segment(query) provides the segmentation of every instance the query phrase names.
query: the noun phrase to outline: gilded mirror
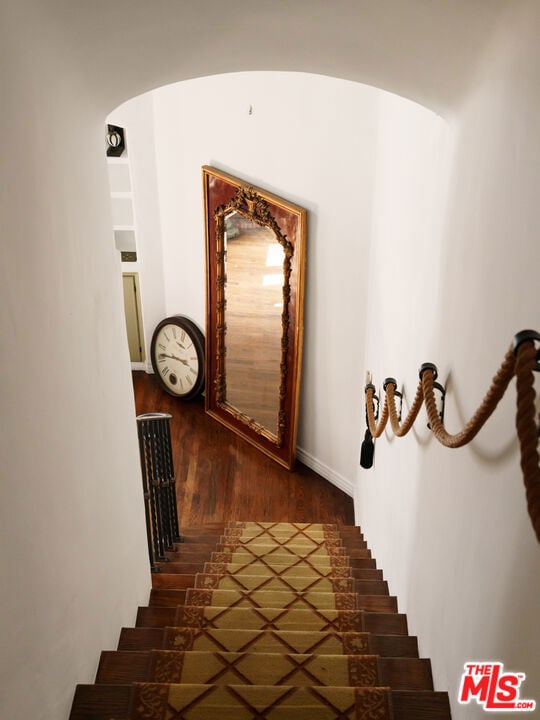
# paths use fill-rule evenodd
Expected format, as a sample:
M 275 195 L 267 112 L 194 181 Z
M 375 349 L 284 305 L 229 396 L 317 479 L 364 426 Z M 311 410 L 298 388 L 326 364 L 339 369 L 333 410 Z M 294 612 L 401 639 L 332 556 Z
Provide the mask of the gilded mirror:
M 206 412 L 290 470 L 293 466 L 295 457 L 302 352 L 306 211 L 264 190 L 248 185 L 241 180 L 211 167 L 203 167 L 206 232 L 207 262 L 207 312 L 206 355 L 207 369 Z

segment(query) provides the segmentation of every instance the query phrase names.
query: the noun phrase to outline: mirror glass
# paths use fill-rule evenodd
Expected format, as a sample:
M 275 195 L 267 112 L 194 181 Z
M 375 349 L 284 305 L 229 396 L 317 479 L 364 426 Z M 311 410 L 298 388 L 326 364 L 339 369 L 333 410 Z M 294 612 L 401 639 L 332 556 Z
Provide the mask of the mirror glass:
M 214 168 L 204 167 L 203 173 L 207 250 L 206 412 L 287 468 L 292 468 L 295 458 L 302 351 L 304 251 L 307 211 L 266 191 L 246 185 L 242 181 Z
M 284 274 L 283 274 L 284 252 L 273 231 L 233 211 L 224 217 L 226 297 L 225 316 L 227 352 L 225 356 L 225 399 L 228 404 L 263 426 L 277 437 L 279 398 Z

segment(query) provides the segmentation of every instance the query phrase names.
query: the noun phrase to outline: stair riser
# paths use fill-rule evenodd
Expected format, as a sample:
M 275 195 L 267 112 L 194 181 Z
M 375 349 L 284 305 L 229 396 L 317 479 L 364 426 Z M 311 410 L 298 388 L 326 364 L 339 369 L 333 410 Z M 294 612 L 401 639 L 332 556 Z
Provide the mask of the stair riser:
M 154 607 L 171 608 L 175 610 L 177 606 L 185 605 L 186 601 L 186 590 L 179 590 L 163 588 L 159 589 L 152 589 L 150 594 L 149 605 Z
M 155 604 L 148 606 L 140 606 L 137 611 L 136 624 L 136 628 L 163 628 L 167 626 L 172 626 L 176 625 L 177 607 L 170 604 L 163 606 Z

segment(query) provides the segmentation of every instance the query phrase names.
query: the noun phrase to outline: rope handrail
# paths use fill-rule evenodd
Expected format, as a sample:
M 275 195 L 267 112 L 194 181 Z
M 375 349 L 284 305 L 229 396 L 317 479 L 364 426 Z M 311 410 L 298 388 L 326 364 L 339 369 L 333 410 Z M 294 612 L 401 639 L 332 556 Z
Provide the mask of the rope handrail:
M 437 382 L 437 367 L 430 363 L 423 364 L 419 372 L 420 377 L 415 396 L 406 418 L 402 421 L 396 407 L 397 382 L 394 378 L 388 378 L 384 381 L 383 388 L 385 394 L 383 407 L 379 417 L 379 398 L 375 395 L 376 388 L 370 381 L 365 385 L 366 418 L 369 433 L 373 439 L 382 435 L 389 421 L 393 434 L 398 437 L 403 437 L 411 430 L 421 408 L 425 404 L 429 422 L 428 426 L 438 442 L 449 448 L 459 448 L 471 442 L 494 411 L 505 392 L 512 378 L 516 376 L 517 401 L 516 426 L 520 448 L 521 463 L 528 510 L 536 536 L 540 543 L 540 458 L 538 452 L 540 429 L 536 422 L 536 394 L 534 388 L 534 372 L 540 371 L 540 351 L 536 351 L 535 342 L 540 342 L 540 334 L 530 329 L 517 334 L 479 407 L 460 432 L 451 435 L 444 426 L 443 413 L 438 411 L 434 388 L 445 391 Z

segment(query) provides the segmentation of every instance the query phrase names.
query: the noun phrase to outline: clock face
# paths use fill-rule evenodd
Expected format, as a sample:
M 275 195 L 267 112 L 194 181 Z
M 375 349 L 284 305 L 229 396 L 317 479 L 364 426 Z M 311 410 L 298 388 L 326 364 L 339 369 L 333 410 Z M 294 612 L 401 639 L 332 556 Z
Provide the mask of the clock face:
M 171 394 L 180 397 L 190 397 L 201 391 L 204 380 L 203 345 L 202 335 L 196 326 L 186 319 L 180 318 L 170 318 L 161 322 L 155 330 L 152 342 L 152 365 L 164 389 Z

